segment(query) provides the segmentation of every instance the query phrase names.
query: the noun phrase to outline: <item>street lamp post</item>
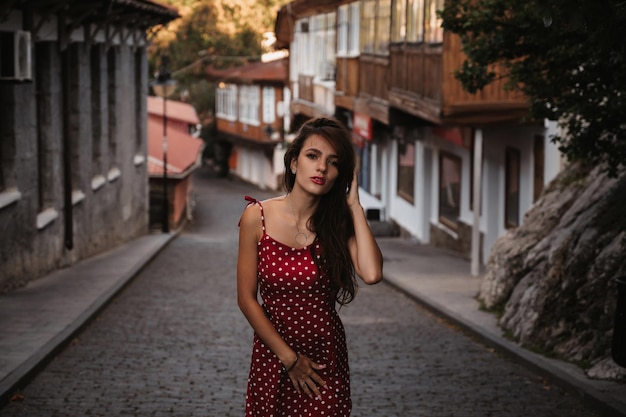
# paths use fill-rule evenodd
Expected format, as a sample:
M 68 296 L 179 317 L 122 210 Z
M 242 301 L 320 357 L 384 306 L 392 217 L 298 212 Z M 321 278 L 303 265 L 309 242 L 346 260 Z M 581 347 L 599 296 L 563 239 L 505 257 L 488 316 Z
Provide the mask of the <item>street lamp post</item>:
M 163 195 L 162 218 L 162 233 L 169 233 L 169 212 L 168 189 L 167 160 L 167 127 L 166 106 L 167 98 L 172 95 L 176 88 L 176 81 L 171 78 L 168 67 L 168 57 L 165 55 L 161 57 L 161 65 L 159 71 L 156 76 L 156 80 L 151 83 L 154 93 L 163 99 L 163 137 L 162 141 L 163 159 Z

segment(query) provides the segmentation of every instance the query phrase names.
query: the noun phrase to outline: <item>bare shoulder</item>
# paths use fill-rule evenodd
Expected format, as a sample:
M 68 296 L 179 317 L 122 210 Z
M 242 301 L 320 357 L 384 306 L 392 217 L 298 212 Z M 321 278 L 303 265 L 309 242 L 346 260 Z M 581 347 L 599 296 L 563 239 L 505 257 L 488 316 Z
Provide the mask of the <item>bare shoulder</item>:
M 261 211 L 259 207 L 258 203 L 253 203 L 246 206 L 243 212 L 239 223 L 240 227 L 247 229 L 253 227 L 261 225 Z
M 265 214 L 275 212 L 284 202 L 284 196 L 280 196 L 272 198 L 260 201 L 261 200 L 252 200 L 245 208 L 242 214 L 239 225 L 246 229 L 253 228 L 251 229 L 261 228 L 262 222 L 262 214 Z
M 285 202 L 285 195 L 283 195 L 276 197 L 272 198 L 262 201 L 261 202 L 265 211 L 269 210 L 273 211 L 282 206 Z

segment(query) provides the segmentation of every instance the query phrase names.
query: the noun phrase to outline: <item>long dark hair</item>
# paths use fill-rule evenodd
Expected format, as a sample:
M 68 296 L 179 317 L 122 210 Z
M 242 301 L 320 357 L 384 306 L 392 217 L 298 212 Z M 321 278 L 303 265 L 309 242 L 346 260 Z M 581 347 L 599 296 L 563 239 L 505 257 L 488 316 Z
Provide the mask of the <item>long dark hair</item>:
M 351 141 L 350 133 L 338 120 L 328 117 L 322 117 L 309 120 L 303 124 L 294 140 L 289 146 L 284 157 L 285 172 L 284 185 L 287 192 L 291 192 L 295 183 L 295 174 L 291 172 L 292 160 L 297 159 L 307 138 L 314 134 L 322 136 L 330 143 L 337 155 L 338 161 L 338 176 L 329 192 L 321 196 L 319 203 L 313 215 L 309 220 L 310 229 L 314 231 L 322 245 L 322 258 L 324 263 L 320 265 L 316 256 L 312 256 L 318 263 L 318 269 L 323 269 L 329 276 L 334 294 L 337 302 L 344 305 L 352 301 L 355 295 L 357 286 L 354 269 L 348 247 L 348 241 L 354 234 L 354 228 L 351 213 L 347 203 L 347 192 L 351 184 L 355 167 L 355 154 Z

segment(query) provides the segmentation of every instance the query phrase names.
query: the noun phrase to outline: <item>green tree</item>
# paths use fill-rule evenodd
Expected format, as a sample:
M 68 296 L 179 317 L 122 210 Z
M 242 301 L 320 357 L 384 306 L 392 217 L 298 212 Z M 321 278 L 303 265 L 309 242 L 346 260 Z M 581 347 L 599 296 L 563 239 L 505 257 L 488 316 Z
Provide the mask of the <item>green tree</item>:
M 151 45 L 148 50 L 149 70 L 152 78 L 158 70 L 161 56 L 167 55 L 169 59 L 169 68 L 173 78 L 179 82 L 178 95 L 174 97 L 192 102 L 203 121 L 211 120 L 214 103 L 214 84 L 207 80 L 206 70 L 209 65 L 220 69 L 244 63 L 251 59 L 259 59 L 263 53 L 262 42 L 264 32 L 272 31 L 277 11 L 287 0 L 166 0 L 167 3 L 178 8 L 181 17 L 156 33 L 151 39 Z
M 220 17 L 218 11 L 211 2 L 196 2 L 186 15 L 182 17 L 173 30 L 172 36 L 163 40 L 155 41 L 149 51 L 149 66 L 153 74 L 159 67 L 161 57 L 166 54 L 169 58 L 169 68 L 173 78 L 179 82 L 179 92 L 196 106 L 197 110 L 203 117 L 211 112 L 213 101 L 197 94 L 198 90 L 203 93 L 207 91 L 206 69 L 208 65 L 222 67 L 244 61 L 246 56 L 261 57 L 261 35 L 252 30 L 245 22 L 238 22 L 238 32 L 228 33 L 220 30 L 216 23 Z M 225 60 L 221 57 L 243 57 L 239 60 Z
M 614 175 L 626 165 L 626 42 L 626 2 L 619 0 L 449 0 L 441 13 L 444 29 L 460 36 L 467 59 L 454 74 L 468 92 L 476 92 L 500 76 L 509 77 L 508 88 L 521 90 L 528 97 L 531 117 L 541 120 L 545 118 L 558 121 L 566 133 L 552 138 L 570 159 L 583 159 L 595 164 L 604 163 L 609 174 Z M 494 71 L 497 63 L 505 70 L 501 73 Z

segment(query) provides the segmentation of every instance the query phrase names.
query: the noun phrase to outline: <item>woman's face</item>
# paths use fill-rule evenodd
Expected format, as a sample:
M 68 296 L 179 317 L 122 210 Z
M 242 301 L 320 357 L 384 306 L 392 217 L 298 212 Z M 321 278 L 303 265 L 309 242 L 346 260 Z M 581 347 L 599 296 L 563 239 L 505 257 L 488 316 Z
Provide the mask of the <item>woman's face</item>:
M 339 174 L 338 163 L 338 157 L 335 150 L 323 136 L 317 134 L 313 134 L 306 139 L 297 158 L 292 161 L 291 166 L 292 170 L 296 169 L 296 184 L 304 190 L 316 195 L 325 195 L 332 187 Z

